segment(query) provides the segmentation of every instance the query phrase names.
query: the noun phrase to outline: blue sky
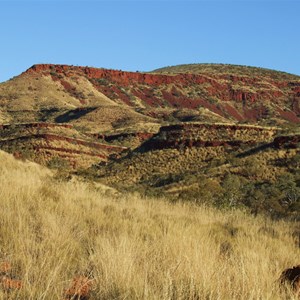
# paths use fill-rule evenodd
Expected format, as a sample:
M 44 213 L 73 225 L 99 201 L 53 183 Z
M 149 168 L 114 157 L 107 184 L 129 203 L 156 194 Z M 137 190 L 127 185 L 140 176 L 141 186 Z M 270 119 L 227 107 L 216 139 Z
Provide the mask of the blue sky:
M 0 0 L 0 81 L 4 81 L 20 73 L 35 63 L 56 63 L 99 67 L 137 71 L 148 71 L 164 66 L 188 63 L 228 63 L 263 67 L 280 70 L 300 75 L 300 1 L 246 1 L 242 0 L 198 1 L 174 1 L 170 0 L 158 1 L 113 1 L 78 1 L 66 0 L 54 1 Z

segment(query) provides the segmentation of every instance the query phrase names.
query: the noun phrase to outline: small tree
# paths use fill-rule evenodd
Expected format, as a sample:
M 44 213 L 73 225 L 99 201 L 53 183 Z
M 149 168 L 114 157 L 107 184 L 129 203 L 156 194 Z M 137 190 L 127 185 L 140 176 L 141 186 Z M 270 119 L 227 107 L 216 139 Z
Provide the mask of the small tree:
M 232 208 L 240 206 L 243 202 L 244 192 L 244 187 L 245 181 L 243 178 L 233 174 L 228 173 L 230 174 L 225 175 L 225 176 L 221 184 L 221 185 L 223 189 L 223 194 L 218 199 L 216 204 L 219 206 L 224 207 Z

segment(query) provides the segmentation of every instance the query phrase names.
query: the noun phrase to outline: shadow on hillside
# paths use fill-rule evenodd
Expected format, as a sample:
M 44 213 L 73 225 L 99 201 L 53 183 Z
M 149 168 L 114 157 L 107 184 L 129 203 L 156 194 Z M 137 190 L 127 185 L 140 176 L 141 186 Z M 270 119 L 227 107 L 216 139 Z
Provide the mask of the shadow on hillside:
M 264 144 L 254 148 L 248 150 L 244 152 L 237 155 L 235 156 L 239 158 L 244 158 L 251 155 L 256 154 L 269 148 L 273 146 L 273 142 L 265 144 Z
M 42 122 L 46 122 L 50 120 L 55 115 L 59 112 L 59 109 L 55 108 L 51 108 L 49 109 L 41 109 L 39 113 L 39 121 Z
M 56 117 L 55 120 L 55 122 L 59 123 L 63 123 L 70 122 L 70 121 L 78 119 L 83 116 L 97 109 L 97 107 L 87 107 L 83 108 L 79 108 L 72 110 L 68 111 L 65 113 Z

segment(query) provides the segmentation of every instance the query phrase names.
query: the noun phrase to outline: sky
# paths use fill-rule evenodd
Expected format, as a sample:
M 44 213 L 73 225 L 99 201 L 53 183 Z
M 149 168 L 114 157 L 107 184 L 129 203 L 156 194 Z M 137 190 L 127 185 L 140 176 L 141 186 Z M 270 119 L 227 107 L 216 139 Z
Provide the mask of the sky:
M 228 0 L 210 1 L 146 0 L 132 1 L 62 0 L 58 1 L 44 0 L 28 1 L 0 0 L 0 83 L 21 73 L 34 64 L 43 63 L 64 64 L 99 67 L 132 71 L 150 71 L 160 67 L 190 63 L 222 63 L 255 66 L 279 70 L 300 75 L 300 0 L 260 0 Z

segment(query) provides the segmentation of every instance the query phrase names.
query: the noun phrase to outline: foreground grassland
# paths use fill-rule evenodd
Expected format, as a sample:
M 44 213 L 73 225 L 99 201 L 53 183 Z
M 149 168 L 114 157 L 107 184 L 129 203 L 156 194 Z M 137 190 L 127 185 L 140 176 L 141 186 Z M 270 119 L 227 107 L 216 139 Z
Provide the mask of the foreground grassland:
M 111 197 L 100 188 L 90 184 L 77 181 L 63 182 L 54 179 L 51 172 L 32 163 L 17 161 L 7 154 L 0 152 L 0 261 L 8 261 L 12 264 L 14 278 L 22 280 L 23 286 L 20 290 L 0 291 L 0 299 L 63 299 L 63 294 L 74 276 L 79 275 L 91 276 L 94 280 L 94 288 L 91 294 L 92 299 L 293 299 L 292 294 L 280 295 L 277 280 L 282 270 L 299 263 L 300 251 L 295 236 L 298 224 L 280 221 L 275 222 L 261 217 L 253 217 L 244 212 L 238 211 L 221 212 L 212 208 L 195 206 L 191 204 L 173 203 L 161 200 L 143 199 L 136 195 L 118 196 Z

